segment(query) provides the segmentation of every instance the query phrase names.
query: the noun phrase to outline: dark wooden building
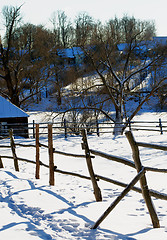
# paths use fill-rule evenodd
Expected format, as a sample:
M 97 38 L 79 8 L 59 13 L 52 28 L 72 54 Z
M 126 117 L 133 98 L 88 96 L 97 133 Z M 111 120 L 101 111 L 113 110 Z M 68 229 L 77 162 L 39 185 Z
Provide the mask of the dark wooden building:
M 8 129 L 12 128 L 15 135 L 23 137 L 28 138 L 28 114 L 13 104 L 8 100 L 0 96 L 0 136 L 4 136 L 8 135 Z

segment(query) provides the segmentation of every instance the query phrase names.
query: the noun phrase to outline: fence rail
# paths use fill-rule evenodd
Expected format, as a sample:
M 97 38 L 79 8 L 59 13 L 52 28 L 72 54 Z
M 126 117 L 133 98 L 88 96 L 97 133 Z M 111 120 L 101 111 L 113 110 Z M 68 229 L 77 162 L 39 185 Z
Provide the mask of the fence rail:
M 89 123 L 73 122 L 67 121 L 65 120 L 61 122 L 51 122 L 53 131 L 52 135 L 57 135 L 59 134 L 64 135 L 66 139 L 68 135 L 79 135 L 83 129 L 86 129 L 88 135 L 91 134 L 96 134 L 100 137 L 100 134 L 109 133 L 113 133 L 114 126 L 114 122 L 102 121 L 98 121 Z M 158 132 L 162 134 L 167 132 L 167 121 L 163 121 L 160 119 L 157 121 L 130 121 L 126 129 L 126 130 L 135 131 L 147 131 Z M 27 130 L 27 136 L 35 138 L 35 126 L 36 124 L 34 120 L 33 122 L 26 124 L 22 123 L 20 128 L 19 126 L 18 128 L 18 124 L 7 124 L 4 126 L 0 125 L 0 139 L 4 138 L 4 137 L 8 136 L 8 131 L 11 127 L 13 129 L 14 135 L 19 136 L 24 136 L 24 135 Z M 47 127 L 49 123 L 50 122 L 41 122 L 43 123 L 38 123 L 39 125 L 39 133 L 40 135 L 44 135 L 48 134 L 47 131 Z
M 164 200 L 167 200 L 167 194 L 163 194 L 153 190 L 148 189 L 146 176 L 145 173 L 147 171 L 152 171 L 162 173 L 167 173 L 167 169 L 160 169 L 147 167 L 142 165 L 140 159 L 140 152 L 138 148 L 139 146 L 158 149 L 160 150 L 167 151 L 167 147 L 158 145 L 136 142 L 130 130 L 125 133 L 125 134 L 130 144 L 132 150 L 134 162 L 127 159 L 112 155 L 107 154 L 99 151 L 93 150 L 89 148 L 85 129 L 82 130 L 82 149 L 85 150 L 85 154 L 79 155 L 64 153 L 59 151 L 55 151 L 53 145 L 52 124 L 48 124 L 48 145 L 41 144 L 39 141 L 39 124 L 36 124 L 36 133 L 35 135 L 36 139 L 34 145 L 15 144 L 12 130 L 9 131 L 10 145 L 0 145 L 1 148 L 7 147 L 11 148 L 12 154 L 14 156 L 0 156 L 0 168 L 3 168 L 3 164 L 2 159 L 7 158 L 14 160 L 14 166 L 16 171 L 19 171 L 18 161 L 25 161 L 29 163 L 36 164 L 36 179 L 40 179 L 40 166 L 43 166 L 49 168 L 49 184 L 54 186 L 54 172 L 58 172 L 62 174 L 66 174 L 86 179 L 91 180 L 94 193 L 96 201 L 102 201 L 102 194 L 97 182 L 100 179 L 104 181 L 112 183 L 125 188 L 122 192 L 98 220 L 92 227 L 92 229 L 96 228 L 107 216 L 116 206 L 129 191 L 132 190 L 143 194 L 144 199 L 151 217 L 153 226 L 156 228 L 160 226 L 157 214 L 154 208 L 151 196 Z M 136 169 L 137 170 L 137 174 L 133 180 L 128 184 L 123 183 L 106 177 L 95 174 L 94 171 L 92 161 L 93 156 L 91 154 L 100 156 L 109 160 L 115 161 Z M 54 153 L 58 154 L 62 154 L 66 156 L 77 157 L 82 157 L 86 159 L 87 166 L 88 170 L 90 176 L 85 176 L 77 173 L 69 172 L 58 169 L 54 164 L 53 155 Z M 18 157 L 15 150 L 16 146 L 24 147 L 28 147 L 32 146 L 36 148 L 36 161 L 34 161 Z M 45 164 L 40 161 L 40 147 L 48 148 L 49 158 L 49 165 Z M 140 180 L 141 189 L 134 186 Z

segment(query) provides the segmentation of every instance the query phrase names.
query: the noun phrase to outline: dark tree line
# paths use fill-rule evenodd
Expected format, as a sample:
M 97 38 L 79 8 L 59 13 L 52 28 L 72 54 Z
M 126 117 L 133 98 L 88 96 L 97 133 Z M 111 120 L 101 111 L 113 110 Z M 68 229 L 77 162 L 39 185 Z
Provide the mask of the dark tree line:
M 19 106 L 34 95 L 40 92 L 43 87 L 47 85 L 47 81 L 52 77 L 56 81 L 55 87 L 58 92 L 59 98 L 58 102 L 61 103 L 60 96 L 60 89 L 66 82 L 73 81 L 78 74 L 71 74 L 74 73 L 74 69 L 68 69 L 68 72 L 62 71 L 62 67 L 59 66 L 59 60 L 56 54 L 57 49 L 69 48 L 77 45 L 82 40 L 78 39 L 86 35 L 81 33 L 82 29 L 86 34 L 87 28 L 86 26 L 89 18 L 84 15 L 80 15 L 76 21 L 77 28 L 75 28 L 67 17 L 64 11 L 59 11 L 54 14 L 51 20 L 53 27 L 52 31 L 41 25 L 34 25 L 29 23 L 23 24 L 21 13 L 21 7 L 5 6 L 2 10 L 2 17 L 1 28 L 3 27 L 5 34 L 0 39 L 0 80 L 1 78 L 0 87 L 0 92 L 11 100 L 15 104 Z M 70 76 L 71 80 L 69 80 L 68 74 Z M 93 24 L 91 20 L 89 24 Z M 80 37 L 75 38 L 75 35 Z M 24 91 L 27 89 L 31 91 Z
M 81 46 L 87 58 L 100 81 L 96 84 L 92 85 L 92 89 L 98 87 L 102 89 L 106 97 L 102 100 L 108 102 L 109 106 L 114 106 L 115 111 L 115 115 L 113 116 L 109 114 L 107 117 L 115 123 L 114 134 L 116 135 L 122 133 L 128 124 L 138 112 L 142 106 L 151 96 L 156 91 L 160 88 L 167 77 L 167 72 L 161 69 L 161 74 L 159 74 L 155 77 L 154 70 L 158 70 L 156 67 L 166 61 L 166 55 L 167 45 L 163 46 L 159 46 L 152 41 L 152 39 L 155 35 L 155 27 L 152 22 L 136 20 L 134 17 L 125 16 L 121 19 L 114 19 L 109 21 L 105 26 L 100 23 L 94 27 L 90 46 L 88 48 L 84 41 Z M 127 108 L 126 104 L 132 93 L 142 91 L 142 87 L 140 86 L 146 79 L 147 75 L 150 80 L 151 78 L 151 74 L 157 79 L 152 82 L 151 90 L 143 96 L 142 101 L 134 108 L 132 107 L 130 111 Z M 136 89 L 138 85 L 139 89 Z
M 26 101 L 41 92 L 41 89 L 46 88 L 52 83 L 57 93 L 57 102 L 61 106 L 62 98 L 62 87 L 73 82 L 77 85 L 76 79 L 84 74 L 94 76 L 94 79 L 99 79 L 98 83 L 95 81 L 85 88 L 85 83 L 78 91 L 77 95 L 82 99 L 85 94 L 91 91 L 99 95 L 102 93 L 103 98 L 99 97 L 93 105 L 96 112 L 103 110 L 103 104 L 107 102 L 109 106 L 112 105 L 115 109 L 115 115 L 114 117 L 107 114 L 109 119 L 115 122 L 115 134 L 122 132 L 126 125 L 135 115 L 149 98 L 162 84 L 166 77 L 166 71 L 160 70 L 160 66 L 164 65 L 164 60 L 166 56 L 166 46 L 161 46 L 153 45 L 150 49 L 150 42 L 153 43 L 152 39 L 156 34 L 154 22 L 148 21 L 142 21 L 126 15 L 120 19 L 116 17 L 103 24 L 99 21 L 95 20 L 86 13 L 81 13 L 76 16 L 75 21 L 71 22 L 64 11 L 58 11 L 54 13 L 51 20 L 53 28 L 50 30 L 41 25 L 37 26 L 29 23 L 23 24 L 21 16 L 21 7 L 11 7 L 5 6 L 2 11 L 4 24 L 5 34 L 0 41 L 0 93 L 7 96 L 15 104 L 19 106 Z M 134 84 L 145 77 L 149 74 L 153 75 L 152 90 L 142 100 L 134 111 L 128 112 L 126 106 L 127 96 L 136 91 Z M 82 67 L 78 68 L 74 67 L 65 68 L 61 65 L 57 50 L 69 48 L 79 47 L 84 54 L 84 59 Z M 94 109 L 90 104 L 84 104 L 84 109 Z M 126 124 L 122 125 L 123 119 L 126 119 Z

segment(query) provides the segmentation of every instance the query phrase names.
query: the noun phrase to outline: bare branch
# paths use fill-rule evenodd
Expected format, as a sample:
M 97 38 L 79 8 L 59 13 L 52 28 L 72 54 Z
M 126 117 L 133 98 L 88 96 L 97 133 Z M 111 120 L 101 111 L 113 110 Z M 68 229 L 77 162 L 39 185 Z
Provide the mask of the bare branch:
M 54 116 L 52 120 L 53 120 L 58 116 L 63 114 L 64 115 L 68 112 L 78 110 L 95 110 L 100 112 L 104 114 L 102 115 L 104 115 L 113 122 L 115 122 L 113 118 L 104 111 L 103 109 L 94 107 L 79 107 L 77 108 L 73 108 L 66 110 L 64 112 L 58 113 L 55 117 Z
M 124 85 L 128 80 L 130 80 L 131 77 L 142 71 L 146 69 L 150 66 L 151 66 L 161 58 L 161 56 L 158 56 L 158 57 L 150 62 L 146 65 L 138 69 L 130 74 L 123 82 Z
M 5 76 L 1 75 L 0 74 L 0 78 L 6 79 L 5 78 Z
M 78 92 L 77 95 L 83 94 L 88 91 L 94 88 L 99 87 L 104 87 L 104 84 L 98 84 L 91 86 Z M 108 87 L 109 88 L 118 93 L 118 90 L 116 88 L 109 86 L 111 85 L 106 84 Z
M 147 94 L 147 95 L 141 102 L 134 111 L 128 119 L 123 128 L 123 132 L 124 131 L 126 127 L 127 127 L 129 123 L 133 118 L 139 111 L 144 103 L 152 96 L 154 92 L 160 88 L 161 83 L 167 79 L 167 77 L 165 78 L 164 78 L 153 88 L 149 94 Z

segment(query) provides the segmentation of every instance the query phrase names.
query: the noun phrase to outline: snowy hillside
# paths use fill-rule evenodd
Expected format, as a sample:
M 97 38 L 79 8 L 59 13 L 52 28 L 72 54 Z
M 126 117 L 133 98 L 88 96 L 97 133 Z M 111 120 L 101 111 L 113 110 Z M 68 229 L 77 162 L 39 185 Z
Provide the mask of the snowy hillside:
M 3 159 L 4 168 L 0 170 L 0 182 L 1 186 L 0 197 L 0 239 L 29 240 L 49 239 L 60 240 L 69 239 L 67 240 L 82 239 L 93 240 L 97 239 L 104 240 L 167 240 L 167 202 L 164 200 L 159 200 L 152 197 L 160 222 L 161 228 L 157 229 L 153 229 L 150 217 L 143 198 L 141 194 L 131 191 L 116 207 L 100 225 L 96 230 L 89 229 L 94 223 L 123 190 L 123 188 L 117 186 L 100 180 L 98 184 L 102 192 L 103 202 L 95 202 L 91 181 L 57 173 L 55 175 L 55 186 L 49 186 L 48 168 L 41 167 L 40 177 L 39 181 L 35 179 L 35 166 L 29 163 L 19 162 L 20 172 L 14 172 L 13 161 L 8 159 Z M 99 137 L 95 136 L 88 136 L 89 147 L 93 149 L 132 160 L 131 150 L 128 142 L 125 136 L 120 136 L 115 138 L 111 135 L 103 135 Z M 136 170 L 127 166 L 96 156 L 93 163 L 95 173 L 110 178 L 126 183 L 130 182 L 136 174 Z M 54 157 L 55 164 L 59 169 L 73 172 L 88 176 L 88 172 L 85 159 L 81 158 L 63 157 L 65 156 L 55 154 Z M 144 166 L 160 168 L 166 168 L 166 160 L 167 156 L 166 152 L 144 148 L 140 148 L 142 162 Z M 70 153 L 85 154 L 81 148 L 82 137 L 69 137 L 65 140 L 64 138 L 54 137 L 54 147 L 58 150 Z M 154 173 L 150 172 L 146 174 L 149 188 L 156 190 L 161 193 L 167 193 L 166 181 L 167 175 L 163 173 Z M 161 135 L 158 133 L 134 132 L 136 141 L 159 144 L 167 146 L 167 134 Z M 35 161 L 35 148 L 29 148 L 17 147 L 17 156 Z M 48 150 L 45 148 L 41 148 L 40 155 L 40 160 L 48 165 Z M 161 115 L 148 113 L 139 117 L 143 119 L 157 120 Z M 31 144 L 35 144 L 35 139 L 15 139 L 16 143 Z M 11 155 L 11 150 L 6 148 L 0 148 L 1 156 Z M 41 137 L 39 142 L 47 144 L 47 137 Z M 0 145 L 9 144 L 9 140 L 0 140 Z M 166 112 L 160 117 L 166 119 Z

